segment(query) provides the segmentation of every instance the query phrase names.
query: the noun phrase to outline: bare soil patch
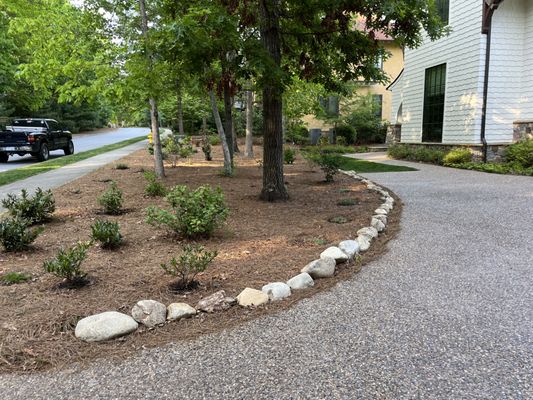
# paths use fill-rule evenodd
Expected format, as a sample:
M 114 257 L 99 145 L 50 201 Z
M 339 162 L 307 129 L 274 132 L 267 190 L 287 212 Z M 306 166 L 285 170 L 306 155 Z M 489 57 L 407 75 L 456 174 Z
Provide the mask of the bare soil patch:
M 151 158 L 144 149 L 120 160 L 130 169 L 118 170 L 109 165 L 54 191 L 57 210 L 32 250 L 20 253 L 0 253 L 0 274 L 13 271 L 30 273 L 34 279 L 25 283 L 0 287 L 0 371 L 30 371 L 64 366 L 76 362 L 86 362 L 102 357 L 123 357 L 143 348 L 161 345 L 172 341 L 193 339 L 199 335 L 225 329 L 270 312 L 277 311 L 349 277 L 360 269 L 362 263 L 340 266 L 336 279 L 318 280 L 313 290 L 295 292 L 288 300 L 246 310 L 236 306 L 225 312 L 199 315 L 191 319 L 167 324 L 154 330 L 140 329 L 132 335 L 105 343 L 89 344 L 74 338 L 74 327 L 81 317 L 113 309 L 129 314 L 133 305 L 141 299 L 153 299 L 165 303 L 186 302 L 194 306 L 203 297 L 223 288 L 229 296 L 235 296 L 246 287 L 260 288 L 264 284 L 275 281 L 286 281 L 328 246 L 356 236 L 357 229 L 368 225 L 373 211 L 381 202 L 378 194 L 367 190 L 365 186 L 349 177 L 339 174 L 331 184 L 324 183 L 322 173 L 298 157 L 294 165 L 285 166 L 286 179 L 291 199 L 282 203 L 264 203 L 257 198 L 261 187 L 261 171 L 256 161 L 237 157 L 236 177 L 226 178 L 220 175 L 222 163 L 220 150 L 215 149 L 213 162 L 204 162 L 201 151 L 175 169 L 167 168 L 166 186 L 184 184 L 193 188 L 205 184 L 222 187 L 231 213 L 226 225 L 210 239 L 196 241 L 209 249 L 217 249 L 219 254 L 207 271 L 198 276 L 199 286 L 194 290 L 178 294 L 172 287 L 172 279 L 159 266 L 179 253 L 184 241 L 145 222 L 145 208 L 150 205 L 167 206 L 163 199 L 146 197 L 144 193 L 145 181 L 141 170 L 152 168 Z M 90 249 L 88 259 L 82 264 L 91 282 L 87 286 L 74 289 L 58 288 L 58 278 L 44 273 L 42 266 L 43 261 L 54 257 L 60 247 L 70 246 L 89 237 L 91 224 L 102 217 L 96 198 L 108 187 L 108 180 L 115 180 L 124 193 L 126 213 L 104 218 L 119 222 L 126 243 L 116 250 Z M 385 249 L 385 243 L 396 235 L 401 207 L 397 207 L 389 217 L 388 229 L 363 257 L 363 263 L 369 261 Z M 347 223 L 331 223 L 336 217 L 344 217 Z M 354 199 L 353 206 L 340 205 L 347 199 Z

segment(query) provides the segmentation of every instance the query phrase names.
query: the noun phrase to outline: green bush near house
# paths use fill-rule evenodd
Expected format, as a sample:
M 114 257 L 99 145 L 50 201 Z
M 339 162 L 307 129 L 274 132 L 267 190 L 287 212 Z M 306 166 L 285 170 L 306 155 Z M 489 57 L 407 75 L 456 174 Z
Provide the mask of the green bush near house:
M 321 168 L 325 175 L 326 182 L 334 182 L 334 176 L 338 171 L 341 166 L 341 162 L 337 154 L 323 153 L 320 151 L 312 151 L 303 153 L 305 158 Z
M 337 138 L 337 143 L 340 144 L 339 139 L 343 138 L 345 142 L 344 144 L 348 144 L 351 145 L 355 144 L 357 135 L 355 128 L 349 125 L 345 124 L 340 124 L 342 125 L 338 125 L 335 129 L 335 133 Z
M 429 147 L 420 146 L 414 147 L 402 144 L 396 144 L 398 145 L 393 145 L 388 148 L 388 155 L 393 158 L 398 159 L 404 159 L 410 161 L 431 163 L 433 164 L 442 165 L 444 156 L 447 154 L 444 150 L 428 148 Z
M 309 131 L 305 126 L 301 125 L 290 125 L 287 130 L 285 136 L 286 141 L 294 144 L 301 145 L 305 145 L 309 144 Z
M 533 167 L 533 140 L 529 139 L 508 146 L 505 152 L 505 156 L 506 162 L 520 165 L 521 167 L 525 169 Z
M 443 158 L 443 164 L 446 165 L 466 163 L 471 162 L 472 158 L 472 152 L 467 148 L 456 148 L 448 152 Z

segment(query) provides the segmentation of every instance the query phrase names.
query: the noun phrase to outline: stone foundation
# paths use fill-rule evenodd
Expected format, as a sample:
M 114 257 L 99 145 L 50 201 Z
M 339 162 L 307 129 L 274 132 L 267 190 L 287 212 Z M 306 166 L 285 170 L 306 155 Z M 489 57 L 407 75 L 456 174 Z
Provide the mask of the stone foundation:
M 428 143 L 399 143 L 411 147 L 416 147 L 423 146 L 431 149 L 444 151 L 447 152 L 456 148 L 468 148 L 471 152 L 473 156 L 471 161 L 478 162 L 482 162 L 483 156 L 483 148 L 481 144 L 470 145 L 466 144 L 462 145 L 456 144 Z M 507 146 L 506 144 L 500 144 L 496 145 L 488 145 L 487 150 L 487 161 L 497 163 L 506 161 L 504 159 L 505 150 Z
M 533 121 L 515 121 L 513 124 L 513 142 L 516 142 L 528 139 L 533 139 Z
M 400 124 L 392 124 L 388 126 L 386 135 L 386 139 L 385 143 L 388 145 L 396 144 L 401 142 L 401 129 L 402 125 Z

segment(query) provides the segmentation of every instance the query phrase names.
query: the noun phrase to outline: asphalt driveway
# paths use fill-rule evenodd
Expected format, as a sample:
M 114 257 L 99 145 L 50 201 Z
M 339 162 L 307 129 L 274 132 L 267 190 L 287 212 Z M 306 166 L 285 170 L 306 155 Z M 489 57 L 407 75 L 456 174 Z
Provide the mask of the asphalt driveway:
M 119 128 L 117 129 L 102 129 L 97 131 L 72 135 L 76 153 L 93 149 L 125 140 L 149 134 L 149 128 Z M 9 157 L 8 163 L 0 164 L 0 172 L 18 168 L 34 163 L 39 162 L 29 155 L 22 156 L 14 155 Z M 64 155 L 63 150 L 57 150 L 50 153 L 50 158 L 60 157 Z
M 193 341 L 145 351 L 137 356 L 119 363 L 99 362 L 87 368 L 25 376 L 0 376 L 0 398 L 13 399 L 329 399 L 533 399 L 533 242 L 533 178 L 495 175 L 416 164 L 417 172 L 366 174 L 369 178 L 395 191 L 405 202 L 400 234 L 382 258 L 368 265 L 352 279 L 341 283 L 331 290 L 301 302 L 290 310 L 248 323 L 240 327 Z

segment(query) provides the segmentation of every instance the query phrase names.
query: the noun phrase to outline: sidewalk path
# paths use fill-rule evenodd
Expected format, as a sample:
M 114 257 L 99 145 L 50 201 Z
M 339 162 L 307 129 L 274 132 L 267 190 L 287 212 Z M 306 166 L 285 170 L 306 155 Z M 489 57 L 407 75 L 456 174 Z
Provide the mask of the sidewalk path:
M 533 284 L 533 180 L 528 177 L 496 175 L 416 164 L 416 172 L 366 174 L 369 178 L 395 191 L 405 202 L 400 235 L 389 246 L 389 252 L 367 266 L 351 280 L 340 283 L 333 289 L 301 302 L 289 310 L 251 322 L 237 328 L 187 342 L 149 350 L 118 364 L 102 361 L 82 370 L 71 370 L 24 376 L 0 376 L 0 399 L 334 399 L 533 399 Z
M 75 163 L 69 164 L 60 168 L 40 174 L 21 180 L 6 185 L 0 186 L 0 199 L 2 199 L 10 193 L 19 194 L 22 189 L 27 189 L 31 195 L 38 187 L 44 190 L 53 189 L 87 174 L 107 164 L 126 156 L 131 153 L 146 146 L 147 141 L 142 141 L 92 157 Z M 0 206 L 0 213 L 4 210 Z

